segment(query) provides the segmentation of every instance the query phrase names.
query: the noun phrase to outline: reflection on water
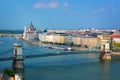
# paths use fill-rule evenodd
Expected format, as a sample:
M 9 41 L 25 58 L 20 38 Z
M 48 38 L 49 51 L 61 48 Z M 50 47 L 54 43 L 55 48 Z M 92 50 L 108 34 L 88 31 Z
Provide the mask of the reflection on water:
M 23 77 L 21 78 L 25 80 L 25 76 L 24 69 L 13 69 L 15 74 L 19 74 Z
M 110 71 L 111 73 L 110 68 L 111 60 L 105 60 L 101 59 L 100 61 L 102 65 L 103 69 L 102 70 L 103 74 L 102 72 L 103 76 L 102 75 L 101 80 L 110 80 Z

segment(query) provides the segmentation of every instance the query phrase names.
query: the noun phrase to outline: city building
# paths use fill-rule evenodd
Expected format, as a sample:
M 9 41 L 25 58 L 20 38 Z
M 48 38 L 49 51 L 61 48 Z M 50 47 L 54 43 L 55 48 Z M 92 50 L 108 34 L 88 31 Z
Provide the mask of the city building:
M 114 43 L 120 43 L 120 34 L 114 34 L 112 35 L 111 36 Z
M 58 34 L 39 34 L 39 40 L 43 42 L 53 43 L 54 45 L 54 43 L 59 44 L 64 44 L 65 42 L 65 36 L 62 36 Z
M 32 21 L 28 28 L 25 27 L 27 26 L 25 26 L 23 34 L 23 37 L 21 37 L 25 40 L 29 40 L 27 41 L 31 40 L 29 41 L 34 40 L 38 40 L 38 35 L 39 33 L 36 29 L 32 23 Z
M 97 37 L 82 36 L 74 36 L 68 35 L 54 34 L 39 34 L 39 40 L 42 42 L 48 43 L 59 44 L 64 44 L 71 45 L 71 44 L 75 46 L 81 46 L 86 47 L 84 46 L 91 47 L 98 45 L 99 44 L 98 40 L 99 41 Z

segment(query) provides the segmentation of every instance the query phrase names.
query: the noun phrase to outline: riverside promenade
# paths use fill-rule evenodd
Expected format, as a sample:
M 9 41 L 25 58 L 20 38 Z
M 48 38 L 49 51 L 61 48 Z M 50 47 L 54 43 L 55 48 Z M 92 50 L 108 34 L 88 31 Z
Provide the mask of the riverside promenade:
M 70 47 L 67 45 L 61 45 L 49 44 L 42 43 L 41 41 L 32 41 L 34 42 L 29 42 L 30 44 L 37 45 L 41 45 L 39 46 L 44 47 L 55 46 L 64 47 Z M 72 49 L 75 50 L 88 50 L 88 48 L 82 47 L 72 46 Z
M 4 33 L 0 33 L 0 37 L 7 36 L 12 36 L 10 37 L 22 35 L 20 34 L 16 34 Z
M 10 34 L 8 33 L 4 34 L 0 33 L 0 37 L 5 36 L 15 36 L 17 34 Z

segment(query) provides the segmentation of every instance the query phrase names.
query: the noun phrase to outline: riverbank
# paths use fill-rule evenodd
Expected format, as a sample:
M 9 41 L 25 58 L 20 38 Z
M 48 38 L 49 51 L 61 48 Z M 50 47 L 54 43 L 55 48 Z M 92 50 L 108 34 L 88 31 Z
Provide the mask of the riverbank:
M 30 42 L 30 44 L 35 45 L 37 45 L 43 47 L 58 46 L 61 47 L 71 47 L 66 45 L 61 45 L 51 44 L 47 44 L 43 43 L 40 41 L 36 41 L 34 42 Z M 72 49 L 75 50 L 88 50 L 88 48 L 81 47 L 73 46 L 72 45 Z
M 111 54 L 113 55 L 120 56 L 120 51 L 118 52 L 112 52 Z
M 12 37 L 18 35 L 22 35 L 20 34 L 10 34 L 6 33 L 4 34 L 0 34 L 0 37 L 8 36 Z
M 6 34 L 0 33 L 0 37 L 7 36 L 10 34 Z

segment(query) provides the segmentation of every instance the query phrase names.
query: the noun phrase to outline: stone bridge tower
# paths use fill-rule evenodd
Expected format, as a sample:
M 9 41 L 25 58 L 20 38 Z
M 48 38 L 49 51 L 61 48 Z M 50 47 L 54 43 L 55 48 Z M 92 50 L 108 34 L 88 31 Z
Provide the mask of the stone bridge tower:
M 22 54 L 22 46 L 18 44 L 14 44 L 14 54 L 13 65 L 12 63 L 13 68 L 24 68 L 24 58 Z
M 110 60 L 111 58 L 111 44 L 112 40 L 110 35 L 101 35 L 99 36 L 101 40 L 101 48 L 100 59 L 105 59 Z

